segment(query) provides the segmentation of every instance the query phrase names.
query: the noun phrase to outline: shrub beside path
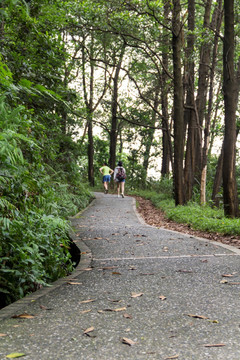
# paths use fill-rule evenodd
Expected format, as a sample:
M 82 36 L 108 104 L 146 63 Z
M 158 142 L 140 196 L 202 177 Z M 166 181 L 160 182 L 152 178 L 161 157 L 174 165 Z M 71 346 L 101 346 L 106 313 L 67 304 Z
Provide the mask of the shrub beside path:
M 58 281 L 50 288 L 41 290 L 20 301 L 5 308 L 0 311 L 0 360 L 12 353 L 24 354 L 24 359 L 39 360 L 83 359 L 88 360 L 149 359 L 240 360 L 239 334 L 240 318 L 240 286 L 239 249 L 180 233 L 148 226 L 140 220 L 135 210 L 134 201 L 131 197 L 119 198 L 114 195 L 97 193 L 93 203 L 81 214 L 72 220 L 75 230 L 74 238 L 83 253 L 78 269 L 69 277 Z

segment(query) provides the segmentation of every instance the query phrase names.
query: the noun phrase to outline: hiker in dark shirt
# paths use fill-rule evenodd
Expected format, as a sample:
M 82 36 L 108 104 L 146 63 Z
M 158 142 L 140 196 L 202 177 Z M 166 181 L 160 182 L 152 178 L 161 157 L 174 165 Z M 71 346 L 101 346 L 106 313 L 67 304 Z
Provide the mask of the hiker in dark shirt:
M 116 168 L 114 170 L 114 181 L 115 181 L 117 185 L 117 189 L 118 197 L 120 197 L 120 189 L 121 191 L 121 195 L 123 199 L 124 197 L 124 191 L 126 175 L 126 172 L 123 166 L 121 161 L 119 161 Z

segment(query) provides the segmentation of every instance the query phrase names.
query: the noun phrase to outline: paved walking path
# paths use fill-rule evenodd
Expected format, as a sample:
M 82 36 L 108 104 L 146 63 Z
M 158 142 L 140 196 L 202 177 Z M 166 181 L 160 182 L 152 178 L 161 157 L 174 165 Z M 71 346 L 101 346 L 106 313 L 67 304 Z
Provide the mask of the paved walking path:
M 140 221 L 134 209 L 134 201 L 131 197 L 119 198 L 114 195 L 96 194 L 96 199 L 89 208 L 73 221 L 76 230 L 75 237 L 83 253 L 79 268 L 72 276 L 56 282 L 52 288 L 43 289 L 19 302 L 13 304 L 0 311 L 0 359 L 6 359 L 6 355 L 15 352 L 26 354 L 24 359 L 39 360 L 63 360 L 67 359 L 102 360 L 134 359 L 139 360 L 166 359 L 193 360 L 240 360 L 240 253 L 237 249 L 178 233 L 149 226 Z M 25 312 L 33 318 L 10 318 Z

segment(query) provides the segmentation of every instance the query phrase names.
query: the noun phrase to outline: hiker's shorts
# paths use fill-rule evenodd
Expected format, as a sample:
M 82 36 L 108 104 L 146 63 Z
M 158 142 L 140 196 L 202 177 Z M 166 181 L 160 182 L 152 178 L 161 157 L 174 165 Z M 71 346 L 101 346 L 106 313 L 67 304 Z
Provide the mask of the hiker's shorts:
M 107 175 L 103 176 L 103 183 L 106 182 L 110 182 L 111 178 L 111 176 L 110 175 Z

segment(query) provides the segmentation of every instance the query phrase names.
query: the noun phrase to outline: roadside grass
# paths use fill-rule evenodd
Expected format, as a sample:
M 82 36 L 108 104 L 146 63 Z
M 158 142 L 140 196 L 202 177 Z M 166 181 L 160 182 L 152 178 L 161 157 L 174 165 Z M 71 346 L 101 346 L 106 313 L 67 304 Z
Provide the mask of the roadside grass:
M 170 219 L 178 223 L 188 224 L 192 229 L 204 231 L 209 232 L 220 233 L 226 235 L 240 235 L 240 219 L 237 218 L 233 219 L 225 217 L 223 209 L 212 208 L 208 205 L 201 206 L 198 204 L 190 201 L 187 205 L 181 206 L 175 206 L 174 201 L 168 194 L 160 193 L 153 191 L 138 190 L 131 192 L 131 196 L 132 195 L 140 196 L 151 201 L 153 205 L 157 208 L 161 209 L 165 214 L 166 218 Z

